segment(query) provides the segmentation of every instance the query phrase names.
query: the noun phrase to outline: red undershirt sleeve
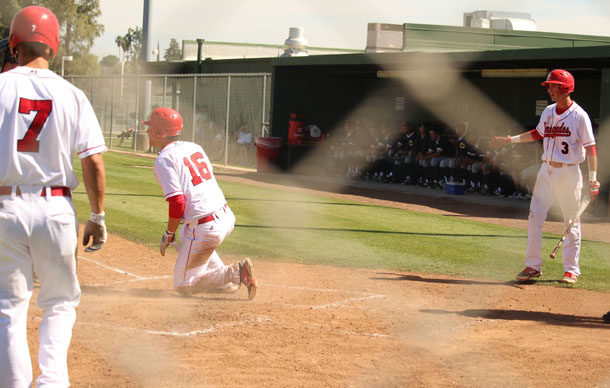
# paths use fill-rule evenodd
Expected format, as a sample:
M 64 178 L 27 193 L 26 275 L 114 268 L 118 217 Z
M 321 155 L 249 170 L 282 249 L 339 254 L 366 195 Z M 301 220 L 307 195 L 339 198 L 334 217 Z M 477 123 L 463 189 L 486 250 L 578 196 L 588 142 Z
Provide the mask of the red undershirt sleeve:
M 169 217 L 174 218 L 182 218 L 185 208 L 185 198 L 183 194 L 179 194 L 168 198 L 167 200 L 169 203 Z
M 541 140 L 544 138 L 540 134 L 536 129 L 534 129 L 529 132 L 534 140 L 535 141 Z
M 596 147 L 595 145 L 592 145 L 588 147 L 585 147 L 586 151 L 586 154 L 589 156 L 597 156 Z

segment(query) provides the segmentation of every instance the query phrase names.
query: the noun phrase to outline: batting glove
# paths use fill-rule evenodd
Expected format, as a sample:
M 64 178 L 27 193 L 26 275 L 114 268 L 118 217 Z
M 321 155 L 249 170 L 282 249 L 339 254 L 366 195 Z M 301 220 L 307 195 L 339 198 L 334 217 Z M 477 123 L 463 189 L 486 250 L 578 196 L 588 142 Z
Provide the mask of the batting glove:
M 590 194 L 591 200 L 595 200 L 596 198 L 599 194 L 600 188 L 600 184 L 598 181 L 594 180 L 593 181 L 589 181 L 590 189 Z
M 107 237 L 107 233 L 105 223 L 105 212 L 98 214 L 92 212 L 90 218 L 84 228 L 83 243 L 84 246 L 88 245 L 90 240 L 93 240 L 91 245 L 85 249 L 85 252 L 93 252 L 101 249 L 106 241 Z
M 166 249 L 169 245 L 170 243 L 174 241 L 175 237 L 175 233 L 172 233 L 167 230 L 166 230 L 161 239 L 160 244 L 160 252 L 163 257 L 165 254 Z

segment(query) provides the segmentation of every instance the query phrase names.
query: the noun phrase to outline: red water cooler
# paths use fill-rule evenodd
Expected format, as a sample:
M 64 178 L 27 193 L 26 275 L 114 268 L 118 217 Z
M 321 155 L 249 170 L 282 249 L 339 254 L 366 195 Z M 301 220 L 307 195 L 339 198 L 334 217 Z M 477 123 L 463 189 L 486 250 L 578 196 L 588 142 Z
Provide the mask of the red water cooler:
M 305 136 L 304 127 L 304 119 L 303 115 L 295 113 L 291 113 L 289 121 L 288 138 L 288 144 L 303 144 Z

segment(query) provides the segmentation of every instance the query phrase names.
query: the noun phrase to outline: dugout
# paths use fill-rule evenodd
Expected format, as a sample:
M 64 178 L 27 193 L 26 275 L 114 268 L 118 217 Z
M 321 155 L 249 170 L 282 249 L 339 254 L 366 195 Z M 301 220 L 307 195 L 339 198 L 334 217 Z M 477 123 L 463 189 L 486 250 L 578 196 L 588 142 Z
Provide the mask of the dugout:
M 610 46 L 531 49 L 446 53 L 431 53 L 411 52 L 288 58 L 273 59 L 272 136 L 287 137 L 288 117 L 297 108 L 305 117 L 306 123 L 311 123 L 332 134 L 347 117 L 383 118 L 394 123 L 404 119 L 412 121 L 444 121 L 448 126 L 460 121 L 467 121 L 480 131 L 495 124 L 499 112 L 517 122 L 524 129 L 532 129 L 539 121 L 540 108 L 551 102 L 541 84 L 550 69 L 563 68 L 571 72 L 577 81 L 573 97 L 588 113 L 594 125 L 598 144 L 600 181 L 602 185 L 601 201 L 595 204 L 595 213 L 607 214 L 609 178 L 610 155 L 604 151 L 610 148 Z M 283 161 L 286 168 L 294 166 L 311 151 L 307 146 L 290 151 L 290 160 Z M 437 74 L 428 83 L 410 84 L 407 79 L 419 76 L 423 73 Z M 472 91 L 488 100 L 478 101 L 472 98 Z M 445 84 L 434 82 L 434 78 L 452 81 Z M 437 105 L 443 105 L 440 110 L 444 114 L 439 117 Z M 489 103 L 498 112 L 489 112 Z M 419 86 L 433 90 L 415 90 Z

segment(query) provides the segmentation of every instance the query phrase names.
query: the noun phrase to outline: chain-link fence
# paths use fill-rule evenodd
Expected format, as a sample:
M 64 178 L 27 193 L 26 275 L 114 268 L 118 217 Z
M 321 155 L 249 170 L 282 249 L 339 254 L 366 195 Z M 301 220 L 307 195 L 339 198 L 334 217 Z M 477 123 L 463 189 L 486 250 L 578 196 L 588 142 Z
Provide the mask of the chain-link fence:
M 147 119 L 151 111 L 160 106 L 170 107 L 179 111 L 185 121 L 181 138 L 201 144 L 213 163 L 235 166 L 254 168 L 256 163 L 255 137 L 268 136 L 270 115 L 271 74 L 267 73 L 248 74 L 149 75 L 127 76 L 74 76 L 66 78 L 86 93 L 93 106 L 105 136 L 107 145 L 110 149 L 129 150 L 136 152 L 156 152 L 149 145 L 146 128 L 139 123 Z

